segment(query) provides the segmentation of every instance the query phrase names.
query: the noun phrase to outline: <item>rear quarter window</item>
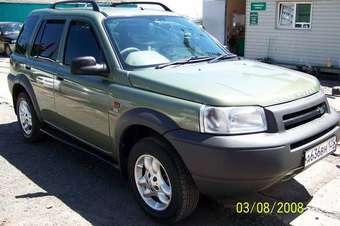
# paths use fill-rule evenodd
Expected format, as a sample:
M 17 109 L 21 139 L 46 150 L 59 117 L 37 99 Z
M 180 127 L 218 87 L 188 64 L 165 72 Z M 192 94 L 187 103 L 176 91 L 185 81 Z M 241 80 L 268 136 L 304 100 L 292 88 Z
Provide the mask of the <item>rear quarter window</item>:
M 38 21 L 39 17 L 37 16 L 32 16 L 28 17 L 19 35 L 17 42 L 15 51 L 17 54 L 21 54 L 23 55 L 26 53 L 27 47 L 32 36 Z

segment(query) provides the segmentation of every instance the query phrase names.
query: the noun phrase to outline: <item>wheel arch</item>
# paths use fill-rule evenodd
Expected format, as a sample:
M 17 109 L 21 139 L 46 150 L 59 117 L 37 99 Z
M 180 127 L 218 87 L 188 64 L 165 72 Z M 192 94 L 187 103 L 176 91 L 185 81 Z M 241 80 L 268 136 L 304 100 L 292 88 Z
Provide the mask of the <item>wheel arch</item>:
M 8 77 L 9 87 L 12 95 L 13 105 L 16 114 L 16 106 L 17 98 L 20 92 L 25 92 L 29 97 L 32 102 L 35 111 L 38 117 L 39 121 L 43 121 L 40 113 L 40 109 L 37 100 L 32 86 L 28 78 L 24 75 L 19 75 L 15 76 L 9 73 Z
M 115 155 L 119 163 L 120 168 L 123 175 L 126 176 L 127 174 L 127 160 L 130 152 L 133 146 L 140 140 L 146 137 L 154 136 L 158 138 L 164 142 L 166 142 L 172 146 L 169 140 L 166 139 L 163 135 L 168 132 L 174 130 L 179 129 L 179 127 L 174 121 L 164 114 L 155 110 L 144 108 L 137 108 L 139 109 L 134 109 L 127 112 L 119 119 L 115 129 L 115 139 L 116 143 L 115 148 Z

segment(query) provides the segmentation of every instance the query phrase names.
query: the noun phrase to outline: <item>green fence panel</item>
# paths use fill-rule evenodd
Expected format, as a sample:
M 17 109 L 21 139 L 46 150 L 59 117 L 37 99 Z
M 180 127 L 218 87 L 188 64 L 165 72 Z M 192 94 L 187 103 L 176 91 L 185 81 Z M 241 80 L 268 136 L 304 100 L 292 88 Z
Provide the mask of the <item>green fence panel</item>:
M 44 4 L 24 3 L 1 3 L 0 1 L 0 22 L 8 21 L 23 22 L 27 16 L 32 10 L 51 7 L 50 6 L 50 4 Z
M 0 2 L 0 22 L 10 21 L 15 22 L 24 22 L 25 18 L 30 14 L 30 12 L 36 9 L 50 8 L 51 4 L 33 3 L 6 3 Z M 87 9 L 88 5 L 83 3 L 76 3 L 74 4 L 64 4 L 58 5 L 57 9 L 58 8 L 82 8 Z

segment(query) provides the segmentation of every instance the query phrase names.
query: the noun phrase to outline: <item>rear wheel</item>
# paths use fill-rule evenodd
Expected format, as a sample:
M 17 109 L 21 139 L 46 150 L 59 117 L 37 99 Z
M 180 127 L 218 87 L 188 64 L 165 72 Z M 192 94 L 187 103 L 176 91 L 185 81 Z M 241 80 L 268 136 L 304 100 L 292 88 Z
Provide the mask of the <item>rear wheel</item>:
M 40 131 L 41 125 L 41 124 L 38 119 L 37 116 L 30 99 L 26 93 L 22 92 L 17 96 L 16 109 L 17 115 L 21 130 L 24 137 L 28 142 L 34 142 L 39 141 L 42 137 L 42 132 Z
M 144 138 L 134 146 L 129 156 L 128 166 L 129 180 L 133 191 L 138 202 L 145 212 L 161 222 L 173 223 L 183 219 L 191 214 L 196 208 L 199 198 L 199 193 L 188 171 L 171 146 L 157 138 Z

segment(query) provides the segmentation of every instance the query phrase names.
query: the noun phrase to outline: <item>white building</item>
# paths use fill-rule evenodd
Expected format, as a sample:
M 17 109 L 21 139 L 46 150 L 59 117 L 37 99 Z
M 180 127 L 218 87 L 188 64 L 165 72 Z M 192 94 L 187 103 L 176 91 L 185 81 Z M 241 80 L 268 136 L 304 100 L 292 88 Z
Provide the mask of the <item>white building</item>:
M 244 52 L 245 57 L 255 59 L 270 59 L 279 63 L 312 66 L 319 66 L 331 68 L 340 68 L 340 0 L 204 0 L 203 9 L 203 22 L 206 29 L 222 42 L 230 45 L 233 50 L 240 52 Z M 242 51 L 242 41 L 244 44 L 244 51 Z

